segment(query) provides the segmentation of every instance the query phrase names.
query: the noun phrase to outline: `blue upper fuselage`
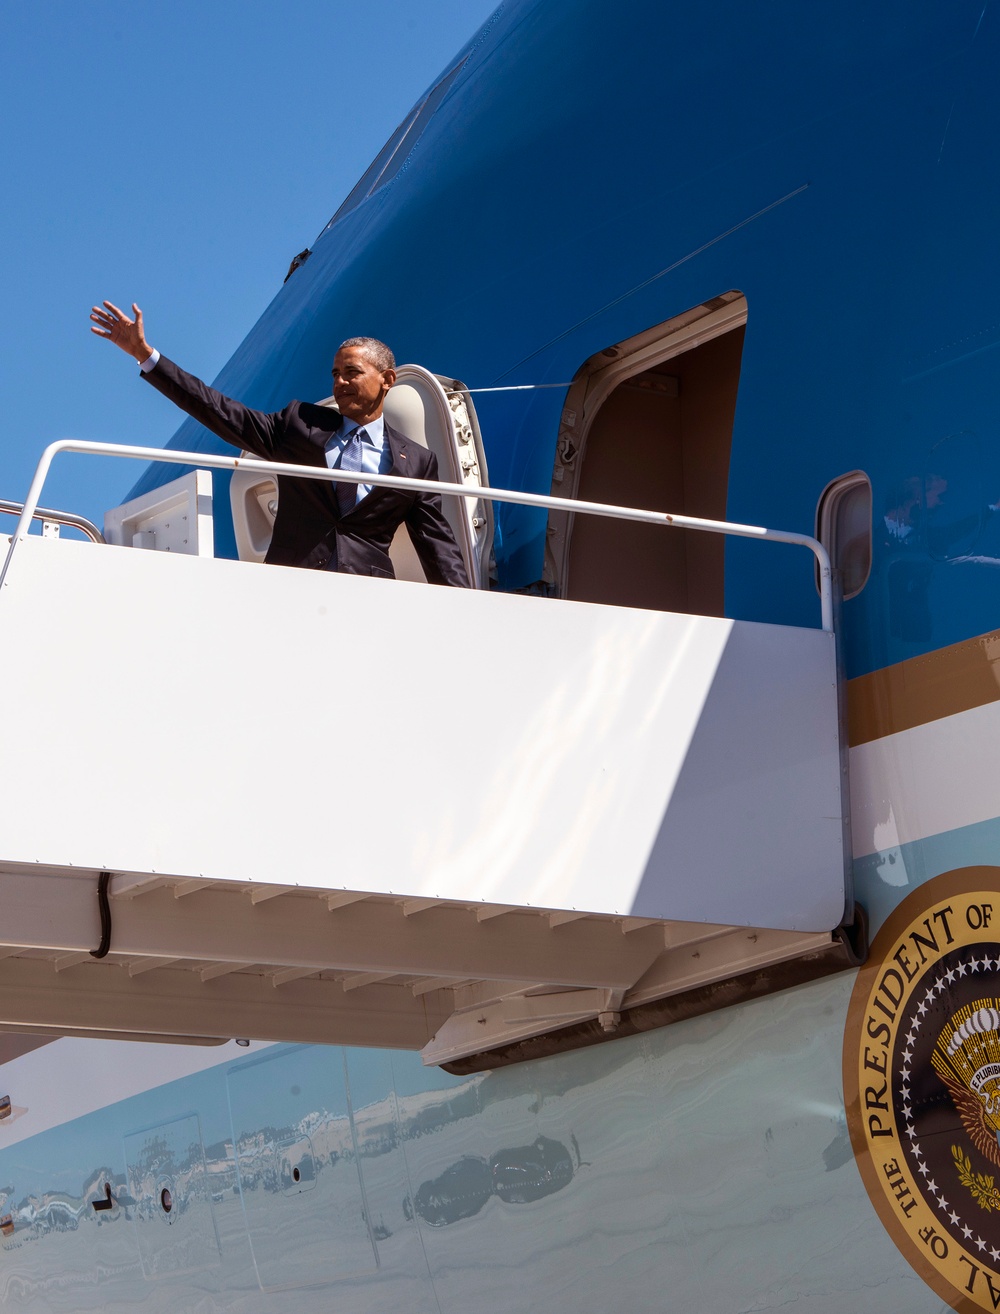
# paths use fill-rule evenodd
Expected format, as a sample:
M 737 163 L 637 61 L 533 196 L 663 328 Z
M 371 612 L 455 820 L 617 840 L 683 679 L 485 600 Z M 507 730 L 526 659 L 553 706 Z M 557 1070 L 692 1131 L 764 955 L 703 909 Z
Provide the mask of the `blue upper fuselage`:
M 397 152 L 372 193 L 345 208 L 276 297 L 217 380 L 219 388 L 262 410 L 328 394 L 332 353 L 344 337 L 369 333 L 389 341 L 398 355 L 470 385 L 567 381 L 593 353 L 734 288 L 746 294 L 748 314 L 729 475 L 728 518 L 812 533 L 817 497 L 830 479 L 854 468 L 869 473 L 874 495 L 874 565 L 870 582 L 846 612 L 849 674 L 855 675 L 993 628 L 1000 553 L 1000 450 L 994 436 L 998 326 L 993 301 L 1000 184 L 992 160 L 998 134 L 997 18 L 975 0 L 805 6 L 785 0 L 751 6 L 715 0 L 694 7 L 638 0 L 624 12 L 597 0 L 507 0 L 460 56 L 460 70 Z M 492 484 L 548 492 L 563 394 L 558 389 L 477 397 Z M 730 540 L 726 560 L 726 614 L 805 624 L 817 621 L 804 553 Z M 498 508 L 497 558 L 501 587 L 520 588 L 541 575 L 545 518 L 510 506 Z M 219 441 L 188 420 L 171 442 L 177 447 L 224 451 Z M 135 491 L 177 476 L 171 467 L 153 467 Z M 898 509 L 910 499 L 907 533 L 898 534 Z

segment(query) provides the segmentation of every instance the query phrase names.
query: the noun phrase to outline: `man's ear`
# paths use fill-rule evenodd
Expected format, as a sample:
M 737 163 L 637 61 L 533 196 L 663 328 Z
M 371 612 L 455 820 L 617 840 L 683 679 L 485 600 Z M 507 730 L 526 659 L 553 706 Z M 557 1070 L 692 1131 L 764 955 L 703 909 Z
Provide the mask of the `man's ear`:
M 396 373 L 395 369 L 390 369 L 383 371 L 383 379 L 387 389 L 391 388 L 396 382 Z

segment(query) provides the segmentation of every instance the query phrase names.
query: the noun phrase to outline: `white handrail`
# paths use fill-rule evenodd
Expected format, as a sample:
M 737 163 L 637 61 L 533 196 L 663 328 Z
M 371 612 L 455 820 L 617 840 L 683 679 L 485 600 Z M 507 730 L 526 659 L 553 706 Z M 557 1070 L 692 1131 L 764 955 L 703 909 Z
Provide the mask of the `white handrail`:
M 93 542 L 102 544 L 106 541 L 102 532 L 91 522 L 85 518 L 72 513 L 36 506 L 33 515 L 34 519 L 64 527 L 77 529 Z M 0 514 L 14 515 L 20 517 L 24 507 L 24 503 L 0 499 Z
M 659 525 L 778 542 L 809 548 L 818 562 L 823 630 L 832 632 L 834 616 L 831 563 L 825 547 L 818 540 L 807 535 L 762 527 L 548 496 L 477 485 L 466 485 L 389 475 L 354 472 L 219 455 L 65 439 L 49 444 L 42 453 L 0 574 L 2 588 L 17 544 L 27 533 L 53 459 L 62 453 L 88 454 L 229 470 L 253 470 L 272 475 L 284 475 L 330 482 L 350 482 L 422 492 L 436 491 L 445 495 L 479 498 L 541 508 L 583 513 Z

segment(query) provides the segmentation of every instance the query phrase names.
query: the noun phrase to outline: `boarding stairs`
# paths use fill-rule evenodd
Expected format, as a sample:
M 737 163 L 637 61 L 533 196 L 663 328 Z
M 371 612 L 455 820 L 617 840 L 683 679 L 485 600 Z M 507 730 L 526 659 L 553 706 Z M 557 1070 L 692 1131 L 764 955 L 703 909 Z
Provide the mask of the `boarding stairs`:
M 205 554 L 211 535 L 211 469 L 332 479 L 332 472 L 193 453 L 66 441 L 48 447 L 9 543 L 0 588 L 5 746 L 0 785 L 0 1027 L 21 1031 L 210 1043 L 234 1037 L 411 1048 L 456 1071 L 489 1066 L 668 1022 L 847 966 L 864 952 L 852 921 L 832 580 L 824 548 L 807 536 L 558 499 L 559 509 L 794 543 L 816 553 L 822 592 L 822 627 L 803 628 L 257 566 Z M 147 509 L 170 552 L 27 533 L 39 499 L 50 461 L 68 451 L 196 466 Z M 151 547 L 156 534 L 119 512 L 104 529 Z M 441 481 L 441 493 L 483 508 L 482 486 Z M 555 499 L 490 487 L 489 500 L 550 507 Z M 337 478 L 426 489 L 426 482 L 336 472 Z

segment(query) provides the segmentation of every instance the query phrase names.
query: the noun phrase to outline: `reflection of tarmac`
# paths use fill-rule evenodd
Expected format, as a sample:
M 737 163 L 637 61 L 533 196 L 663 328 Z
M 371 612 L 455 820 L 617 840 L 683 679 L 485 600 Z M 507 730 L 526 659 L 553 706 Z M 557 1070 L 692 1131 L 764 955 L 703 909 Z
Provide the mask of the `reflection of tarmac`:
M 414 1206 L 417 1214 L 431 1226 L 440 1227 L 475 1215 L 480 1212 L 492 1194 L 509 1204 L 529 1203 L 559 1191 L 571 1181 L 575 1169 L 568 1149 L 560 1142 L 540 1136 L 531 1145 L 499 1150 L 488 1160 L 477 1156 L 464 1156 L 435 1179 L 422 1183 L 415 1195 Z

